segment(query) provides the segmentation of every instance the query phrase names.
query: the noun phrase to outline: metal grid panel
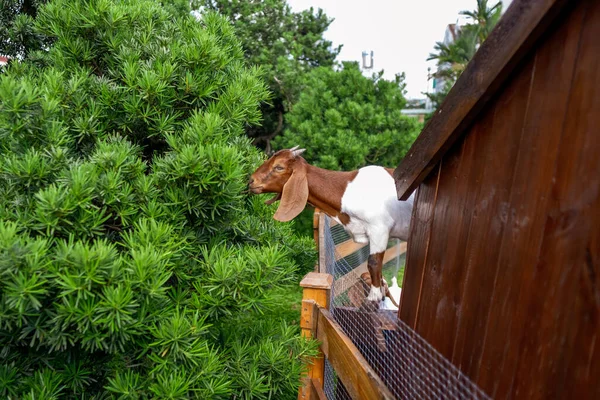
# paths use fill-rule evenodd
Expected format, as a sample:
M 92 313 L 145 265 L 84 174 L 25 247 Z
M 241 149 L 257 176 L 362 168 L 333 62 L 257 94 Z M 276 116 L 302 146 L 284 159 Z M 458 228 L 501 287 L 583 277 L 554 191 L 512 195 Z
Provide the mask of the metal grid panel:
M 333 317 L 393 394 L 399 399 L 490 399 L 469 378 L 447 360 L 405 323 L 397 318 L 397 312 L 378 309 L 368 301 L 360 301 L 368 295 L 368 287 L 360 281 L 359 274 L 351 280 L 345 279 L 350 284 L 338 285 L 335 292 L 335 282 L 350 273 L 367 260 L 369 254 L 368 246 L 347 257 L 336 260 L 335 245 L 350 238 L 341 225 L 330 226 L 330 219 L 325 216 L 324 230 L 326 271 L 334 277 L 334 287 L 331 293 L 330 310 Z M 326 361 L 325 393 L 329 399 L 346 399 L 347 393 L 337 378 L 331 365 Z M 386 264 L 385 268 L 391 268 L 392 275 L 397 275 L 400 268 L 400 260 L 394 259 Z

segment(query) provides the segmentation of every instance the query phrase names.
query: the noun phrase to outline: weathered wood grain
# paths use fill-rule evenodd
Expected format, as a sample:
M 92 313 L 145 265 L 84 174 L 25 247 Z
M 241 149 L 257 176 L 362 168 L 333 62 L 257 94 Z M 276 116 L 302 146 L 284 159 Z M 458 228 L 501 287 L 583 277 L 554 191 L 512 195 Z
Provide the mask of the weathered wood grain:
M 552 274 L 543 273 L 535 268 L 543 238 L 548 206 L 561 139 L 564 130 L 565 114 L 570 99 L 573 71 L 576 61 L 584 7 L 578 7 L 573 14 L 550 35 L 535 53 L 535 68 L 516 166 L 516 172 L 510 186 L 509 209 L 502 238 L 499 242 L 500 251 L 496 264 L 495 288 L 490 294 L 491 299 L 490 312 L 492 316 L 485 340 L 486 345 L 482 360 L 486 371 L 495 371 L 481 376 L 482 386 L 488 387 L 491 394 L 500 398 L 515 398 L 517 393 L 530 399 L 539 398 L 540 383 L 533 379 L 535 372 L 546 361 L 540 360 L 543 344 L 535 334 L 542 316 L 544 298 L 552 282 L 547 280 Z M 517 373 L 518 363 L 524 367 Z M 553 358 L 543 358 L 549 361 Z
M 411 222 L 404 276 L 398 313 L 398 317 L 410 326 L 415 329 L 420 307 L 419 302 L 422 296 L 422 286 L 427 260 L 429 245 L 432 233 L 431 228 L 433 221 L 433 211 L 436 205 L 440 165 L 421 185 L 416 196 Z
M 317 307 L 322 307 L 326 309 L 329 307 L 330 293 L 333 280 L 332 275 L 313 272 L 309 272 L 299 284 L 303 289 L 303 296 L 301 314 L 301 332 L 303 337 L 311 337 L 313 338 L 317 336 Z M 315 379 L 319 381 L 322 387 L 324 383 L 324 358 L 321 351 L 318 356 L 308 361 L 308 371 L 305 377 L 302 378 L 303 384 L 299 389 L 298 398 L 304 400 L 313 400 L 311 386 L 311 379 Z
M 313 378 L 310 381 L 311 399 L 322 400 L 327 400 L 326 396 L 323 390 L 323 388 L 321 382 Z
M 600 359 L 594 358 L 600 334 L 600 297 L 598 273 L 600 198 L 600 140 L 598 133 L 600 122 L 600 47 L 598 41 L 600 34 L 600 1 L 581 1 L 580 9 L 586 14 L 577 22 L 582 28 L 575 58 L 575 65 L 554 177 L 551 187 L 540 255 L 532 279 L 535 283 L 548 281 L 544 304 L 534 303 L 538 308 L 533 310 L 541 314 L 535 332 L 528 331 L 524 336 L 526 345 L 521 349 L 526 355 L 537 356 L 538 363 L 523 364 L 518 370 L 527 372 L 523 379 L 517 377 L 510 395 L 530 394 L 532 398 L 561 398 L 598 399 L 600 392 Z M 509 368 L 511 358 L 504 362 Z M 520 365 L 527 359 L 519 358 Z
M 531 50 L 550 25 L 572 2 L 564 0 L 515 0 L 508 9 L 494 30 L 480 48 L 433 117 L 394 172 L 397 187 L 398 197 L 405 200 L 431 171 L 462 134 L 467 130 L 483 108 L 503 85 L 520 62 Z
M 530 54 L 525 56 L 483 108 L 478 109 L 460 140 L 439 159 L 440 163 L 419 187 L 408 246 L 404 287 L 399 315 L 494 398 L 505 399 L 593 399 L 600 398 L 600 210 L 600 5 L 597 0 L 580 0 L 571 2 L 530 48 Z
M 475 203 L 477 191 L 472 189 L 477 187 L 479 178 L 486 167 L 486 161 L 481 159 L 481 149 L 476 146 L 480 143 L 478 134 L 486 134 L 485 125 L 480 124 L 474 129 L 485 127 L 479 132 L 475 132 L 470 139 L 461 143 L 443 159 L 442 170 L 439 175 L 438 196 L 434 210 L 434 218 L 431 228 L 432 236 L 430 240 L 426 271 L 423 278 L 420 308 L 427 311 L 419 315 L 416 326 L 418 330 L 428 337 L 435 337 L 434 346 L 447 357 L 451 355 L 454 342 L 454 336 L 458 322 L 457 316 L 463 300 L 461 283 L 464 279 L 467 248 L 467 237 Z M 452 196 L 440 195 L 452 192 Z M 446 231 L 450 234 L 439 234 Z
M 321 348 L 343 383 L 346 389 L 354 399 L 394 399 L 394 397 L 367 362 L 353 343 L 343 332 L 339 326 L 331 317 L 328 311 L 324 309 L 320 309 L 318 324 L 317 338 L 322 343 Z

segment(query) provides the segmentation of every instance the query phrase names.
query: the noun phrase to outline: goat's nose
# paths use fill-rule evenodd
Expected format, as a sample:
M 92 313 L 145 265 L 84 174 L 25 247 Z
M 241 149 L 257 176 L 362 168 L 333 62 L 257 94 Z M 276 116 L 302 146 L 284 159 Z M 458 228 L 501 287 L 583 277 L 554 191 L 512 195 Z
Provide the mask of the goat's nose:
M 254 183 L 254 178 L 250 177 L 249 182 L 248 180 L 248 185 L 252 185 L 253 181 Z

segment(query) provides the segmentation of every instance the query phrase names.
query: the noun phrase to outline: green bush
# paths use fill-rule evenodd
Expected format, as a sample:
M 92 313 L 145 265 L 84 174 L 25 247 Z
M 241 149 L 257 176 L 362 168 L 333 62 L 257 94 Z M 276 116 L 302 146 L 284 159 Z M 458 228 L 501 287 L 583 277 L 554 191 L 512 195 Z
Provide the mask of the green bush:
M 52 45 L 41 51 L 32 51 L 23 62 L 14 62 L 0 77 L 0 391 L 3 398 L 279 398 L 295 398 L 302 358 L 313 353 L 314 345 L 299 339 L 298 329 L 281 318 L 281 288 L 291 284 L 315 262 L 312 241 L 294 236 L 290 225 L 273 223 L 270 208 L 244 193 L 248 176 L 262 158 L 243 135 L 245 126 L 259 122 L 259 104 L 268 94 L 257 70 L 244 67 L 243 52 L 228 22 L 211 12 L 197 20 L 179 7 L 164 7 L 156 1 L 56 0 L 39 9 L 33 30 Z

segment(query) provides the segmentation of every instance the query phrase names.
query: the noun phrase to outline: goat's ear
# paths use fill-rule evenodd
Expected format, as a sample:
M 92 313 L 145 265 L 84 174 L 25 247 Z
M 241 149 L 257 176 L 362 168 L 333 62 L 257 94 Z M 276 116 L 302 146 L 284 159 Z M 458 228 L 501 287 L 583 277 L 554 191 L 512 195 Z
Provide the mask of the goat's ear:
M 305 166 L 298 166 L 300 167 L 295 169 L 291 176 L 285 184 L 283 188 L 280 204 L 273 218 L 282 222 L 290 221 L 302 212 L 307 202 L 309 193 Z

